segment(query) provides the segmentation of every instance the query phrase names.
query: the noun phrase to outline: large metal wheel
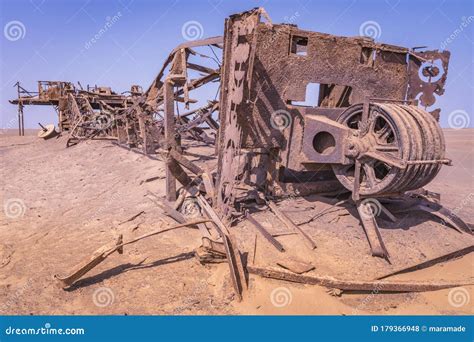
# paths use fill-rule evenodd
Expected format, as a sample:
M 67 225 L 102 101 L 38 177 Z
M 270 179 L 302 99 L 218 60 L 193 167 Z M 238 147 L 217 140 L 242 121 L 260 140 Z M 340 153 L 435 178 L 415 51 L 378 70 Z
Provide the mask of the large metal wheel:
M 368 196 L 408 191 L 424 186 L 433 179 L 440 170 L 441 164 L 433 161 L 440 161 L 444 156 L 444 138 L 437 122 L 430 114 L 414 106 L 376 103 L 369 106 L 368 120 L 362 123 L 363 111 L 363 104 L 356 105 L 349 108 L 341 114 L 337 121 L 350 128 L 351 136 L 346 154 L 349 159 L 349 165 L 333 164 L 333 169 L 338 180 L 348 189 L 354 191 L 358 184 L 358 194 Z M 355 181 L 358 173 L 359 180 Z

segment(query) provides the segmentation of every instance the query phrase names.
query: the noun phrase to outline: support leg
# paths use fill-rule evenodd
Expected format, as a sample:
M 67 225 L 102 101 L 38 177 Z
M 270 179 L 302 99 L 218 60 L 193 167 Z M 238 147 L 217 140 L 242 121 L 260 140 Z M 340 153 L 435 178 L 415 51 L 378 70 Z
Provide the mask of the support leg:
M 369 204 L 359 201 L 356 204 L 360 219 L 368 240 L 371 249 L 372 255 L 383 258 L 389 261 L 389 254 L 385 246 L 376 221 Z
M 166 80 L 164 86 L 164 120 L 165 134 L 166 148 L 169 150 L 176 148 L 175 132 L 174 111 L 174 94 L 173 87 L 172 83 L 168 80 Z M 176 161 L 169 155 L 166 160 L 166 197 L 168 201 L 172 202 L 176 201 L 177 196 L 176 193 L 176 180 L 173 174 L 172 170 Z

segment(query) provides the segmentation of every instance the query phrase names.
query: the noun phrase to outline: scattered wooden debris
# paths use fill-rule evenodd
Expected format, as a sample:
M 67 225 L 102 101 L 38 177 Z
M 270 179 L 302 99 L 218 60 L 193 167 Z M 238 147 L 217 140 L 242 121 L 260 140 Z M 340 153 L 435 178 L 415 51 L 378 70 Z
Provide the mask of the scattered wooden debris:
M 258 236 L 259 235 L 255 234 L 254 246 L 253 251 L 252 264 L 255 265 L 256 256 L 257 248 L 257 242 Z
M 226 253 L 224 244 L 221 242 L 215 241 L 210 239 L 206 237 L 203 237 L 202 240 L 202 244 L 206 249 L 211 250 L 217 253 L 219 253 L 225 255 L 225 253 Z
M 214 252 L 216 251 L 206 249 L 202 245 L 195 250 L 195 255 L 201 264 L 205 264 L 218 263 L 226 262 L 226 254 L 222 254 Z
M 123 250 L 123 246 L 131 244 L 152 236 L 158 235 L 179 228 L 188 228 L 193 225 L 200 223 L 208 222 L 208 219 L 202 219 L 173 226 L 158 230 L 153 231 L 128 241 L 120 243 L 115 243 L 112 247 L 108 244 L 101 247 L 94 252 L 91 257 L 77 265 L 69 275 L 65 276 L 54 275 L 54 278 L 58 280 L 61 284 L 62 288 L 68 288 L 84 275 L 98 265 L 114 252 Z
M 345 210 L 345 208 L 344 207 L 338 208 L 335 208 L 345 203 L 349 201 L 347 200 L 341 200 L 324 209 L 317 213 L 308 220 L 301 222 L 297 224 L 298 226 L 306 224 L 308 224 L 325 215 L 331 213 L 336 212 L 341 210 Z M 336 209 L 331 211 L 334 208 Z
M 218 263 L 226 261 L 226 251 L 225 247 L 223 243 L 214 241 L 206 237 L 202 237 L 202 246 L 196 249 L 195 254 L 198 259 L 202 264 L 209 263 Z
M 375 216 L 371 214 L 371 202 L 357 201 L 356 204 L 362 226 L 364 230 L 373 256 L 377 256 L 383 258 L 390 263 L 389 257 L 389 253 L 385 245 L 380 232 Z
M 147 191 L 147 195 L 151 195 L 155 198 L 146 197 L 152 202 L 161 209 L 162 209 L 163 213 L 174 220 L 179 223 L 184 223 L 186 220 L 183 215 L 176 210 L 167 203 L 163 201 L 162 201 L 153 193 L 149 191 Z
M 214 191 L 215 185 L 211 174 L 207 169 L 201 176 L 208 196 L 211 200 L 211 204 L 215 202 L 215 189 Z
M 134 215 L 128 219 L 119 223 L 118 225 L 122 225 L 123 224 L 134 220 L 141 215 L 145 213 L 144 211 L 140 211 L 140 212 Z
M 397 270 L 376 278 L 378 280 L 384 279 L 396 275 L 406 273 L 426 268 L 442 262 L 446 262 L 455 258 L 458 258 L 467 254 L 474 252 L 474 244 L 465 248 L 437 257 L 415 265 Z
M 144 184 L 142 183 L 147 183 L 152 182 L 158 180 L 165 179 L 165 176 L 156 176 L 154 177 L 148 178 L 144 180 L 140 181 L 139 185 Z
M 273 213 L 290 229 L 295 231 L 302 235 L 304 237 L 305 241 L 309 248 L 314 249 L 316 248 L 316 245 L 309 235 L 308 235 L 298 226 L 294 224 L 292 220 L 288 217 L 281 211 L 279 209 L 276 204 L 269 200 L 268 204 Z
M 157 206 L 163 210 L 164 214 L 170 217 L 179 223 L 183 223 L 186 222 L 186 218 L 179 212 L 165 201 L 154 200 L 150 198 Z M 210 238 L 212 237 L 209 231 L 204 223 L 199 223 L 201 224 L 197 224 L 197 227 L 200 231 L 203 237 L 207 237 Z M 149 191 L 146 193 L 157 198 L 157 196 L 151 192 Z M 185 192 L 186 191 L 181 192 L 184 194 Z
M 474 285 L 474 283 L 466 283 L 458 282 L 454 283 L 440 282 L 422 282 L 382 281 L 378 280 L 374 281 L 362 281 L 342 280 L 327 276 L 312 276 L 296 274 L 287 272 L 272 268 L 263 268 L 255 266 L 247 266 L 249 273 L 258 275 L 264 277 L 312 285 L 319 285 L 346 291 L 351 291 L 386 292 L 417 292 L 432 291 L 461 286 Z
M 276 237 L 285 236 L 293 235 L 297 235 L 297 233 L 295 232 L 282 232 L 278 233 L 275 233 L 271 235 L 276 238 Z
M 297 259 L 290 257 L 288 257 L 283 260 L 277 261 L 276 264 L 281 267 L 290 271 L 297 274 L 303 274 L 315 269 L 315 268 L 312 264 L 305 262 L 301 260 L 295 260 Z
M 64 113 L 68 122 L 61 122 L 61 129 L 70 130 L 72 144 L 84 138 L 91 139 L 99 135 L 117 139 L 117 145 L 153 158 L 149 154 L 162 153 L 166 164 L 166 197 L 175 205 L 150 199 L 180 225 L 148 234 L 124 243 L 121 235 L 114 246 L 103 246 L 68 277 L 55 277 L 68 287 L 115 251 L 122 254 L 124 245 L 176 228 L 196 225 L 204 236 L 201 258 L 227 258 L 234 288 L 239 299 L 247 285 L 240 253 L 227 225 L 242 203 L 252 200 L 258 206 L 261 202 L 260 197 L 303 196 L 303 190 L 306 194 L 337 191 L 341 184 L 352 193 L 373 254 L 388 259 L 388 253 L 374 217 L 363 217 L 368 208 L 358 200 L 367 194 L 386 198 L 395 189 L 401 193 L 428 183 L 439 172 L 439 165 L 451 162 L 436 155 L 445 155 L 441 131 L 431 115 L 416 107 L 415 100 L 419 87 L 419 71 L 430 73 L 432 68 L 419 69 L 422 64 L 415 61 L 440 59 L 446 72 L 450 52 L 427 51 L 414 54 L 403 48 L 396 48 L 405 67 L 383 68 L 397 61 L 379 59 L 380 67 L 371 71 L 372 82 L 365 82 L 366 68 L 361 68 L 358 54 L 351 66 L 346 54 L 355 43 L 354 38 L 334 37 L 328 40 L 326 34 L 311 33 L 309 46 L 306 32 L 301 31 L 305 37 L 298 37 L 299 28 L 293 27 L 290 54 L 297 54 L 302 47 L 335 45 L 333 40 L 337 40 L 340 53 L 321 55 L 331 68 L 318 69 L 313 58 L 295 68 L 296 73 L 286 78 L 287 69 L 272 68 L 279 59 L 261 47 L 259 42 L 276 38 L 275 47 L 287 49 L 287 35 L 278 35 L 285 27 L 274 27 L 262 7 L 230 17 L 226 22 L 225 36 L 185 43 L 172 51 L 151 87 L 145 92 L 133 87 L 130 96 L 113 94 L 110 89 L 99 88 L 83 93 L 68 82 L 40 82 L 38 96 L 33 96 L 17 83 L 20 126 L 23 127 L 23 104 L 60 104 L 59 100 L 68 100 Z M 290 281 L 316 284 L 350 290 L 371 290 L 382 286 L 384 291 L 423 291 L 448 287 L 456 285 L 385 282 L 348 281 L 325 277 L 301 276 L 315 267 L 301 261 L 289 259 L 276 264 L 294 273 L 248 267 L 257 274 Z M 282 103 L 281 95 L 289 87 L 294 87 L 293 95 L 300 94 L 315 75 L 330 80 L 321 90 L 321 101 L 325 109 L 315 116 L 304 108 L 291 110 L 305 120 L 292 120 L 292 135 L 278 134 L 268 108 Z M 217 131 L 216 154 L 218 158 L 216 185 L 212 174 L 183 155 L 182 138 L 187 137 L 207 144 L 215 141 L 199 126 L 205 122 L 208 128 Z M 196 101 L 189 98 L 189 91 L 219 79 L 221 83 L 219 104 L 216 100 L 185 114 L 175 113 L 175 104 L 183 101 L 186 108 Z M 369 125 L 373 115 L 386 122 L 382 136 L 399 135 L 407 138 L 397 139 L 397 148 L 407 160 L 402 160 L 372 144 L 376 125 Z M 412 207 L 432 213 L 460 231 L 472 233 L 470 228 L 452 212 L 426 199 Z M 188 62 L 190 55 L 204 57 L 192 49 L 200 46 L 225 48 L 219 68 L 214 69 Z M 188 222 L 178 210 L 191 187 L 195 187 L 193 194 L 210 220 Z M 315 242 L 300 226 L 305 223 L 295 224 L 274 202 L 268 202 L 270 209 L 289 229 L 301 235 L 312 250 L 316 248 Z M 372 94 L 375 98 L 366 98 L 363 103 L 353 103 L 344 98 L 352 93 L 352 87 L 336 85 L 347 78 L 348 72 L 353 79 L 362 79 L 355 85 L 358 93 Z M 247 214 L 248 219 L 270 243 L 283 253 L 284 247 L 265 228 Z M 391 177 L 382 182 L 375 177 L 374 160 L 390 166 Z M 425 89 L 421 102 L 430 97 L 435 89 L 440 93 L 447 77 L 441 77 L 433 89 Z M 205 221 L 213 223 L 223 242 L 213 242 Z M 342 209 L 333 207 L 342 204 L 345 200 L 336 203 L 305 222 Z M 389 55 L 395 48 L 373 43 L 371 49 Z M 110 119 L 105 126 L 97 128 L 96 110 Z M 428 266 L 433 260 L 389 274 L 384 277 Z M 262 91 L 260 82 L 254 81 L 264 73 L 269 89 Z M 187 68 L 207 75 L 190 80 Z M 262 15 L 273 30 L 259 30 Z M 303 179 L 288 174 L 294 172 L 314 181 L 314 188 Z M 328 153 L 328 135 L 334 142 L 334 152 Z M 219 109 L 220 127 L 210 114 Z M 319 166 L 330 167 L 335 172 L 319 173 Z M 382 205 L 381 211 L 391 220 L 396 218 Z M 184 186 L 176 199 L 176 180 Z M 370 61 L 370 56 L 362 53 L 363 65 Z M 288 50 L 278 55 L 286 62 Z M 192 180 L 184 168 L 198 176 Z M 134 221 L 143 211 L 122 223 Z M 362 169 L 365 175 L 365 185 L 361 187 Z M 140 183 L 152 181 L 163 177 L 151 177 Z M 257 245 L 256 234 L 253 257 L 254 264 Z M 255 106 L 261 100 L 270 106 Z M 313 68 L 313 75 L 304 71 Z M 406 118 L 400 119 L 400 113 L 406 114 Z M 339 221 L 340 214 L 331 220 Z M 392 95 L 395 88 L 401 91 Z
M 246 217 L 253 226 L 256 227 L 259 232 L 265 237 L 267 241 L 271 243 L 278 251 L 283 252 L 285 251 L 284 247 L 282 246 L 280 242 L 275 239 L 261 224 L 257 221 L 247 212 Z
M 242 292 L 247 289 L 247 284 L 243 264 L 241 258 L 241 256 L 236 243 L 227 227 L 202 195 L 197 194 L 197 198 L 202 208 L 214 223 L 222 238 L 226 249 L 226 253 L 230 271 L 231 277 L 235 292 L 239 300 L 242 300 Z

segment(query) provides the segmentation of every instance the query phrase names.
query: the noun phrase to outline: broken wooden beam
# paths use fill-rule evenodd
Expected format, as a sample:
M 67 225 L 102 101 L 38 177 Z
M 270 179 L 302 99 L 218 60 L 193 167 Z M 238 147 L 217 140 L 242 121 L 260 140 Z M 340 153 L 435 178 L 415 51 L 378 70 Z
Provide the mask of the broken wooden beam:
M 217 70 L 200 65 L 189 62 L 187 62 L 187 68 L 208 74 L 212 74 L 219 73 L 219 70 Z
M 274 238 L 262 225 L 258 222 L 247 212 L 246 217 L 249 221 L 266 239 L 269 242 L 278 250 L 283 253 L 285 250 L 281 243 Z
M 242 298 L 243 291 L 247 289 L 247 284 L 243 265 L 240 252 L 234 239 L 229 230 L 211 206 L 210 206 L 202 195 L 198 193 L 196 196 L 201 207 L 204 211 L 214 223 L 223 240 L 226 251 L 230 273 L 235 293 L 240 301 Z
M 146 197 L 150 200 L 163 211 L 164 214 L 173 219 L 178 223 L 182 223 L 186 222 L 186 220 L 183 215 L 176 210 L 167 203 L 160 200 L 155 194 L 150 191 L 147 191 L 147 195 L 151 195 L 155 198 Z
M 371 250 L 372 256 L 380 257 L 386 259 L 390 263 L 388 251 L 383 241 L 377 222 L 375 218 L 375 214 L 372 212 L 371 203 L 362 201 L 356 201 L 356 205 L 360 220 L 368 241 Z
M 204 184 L 207 195 L 211 200 L 211 203 L 215 203 L 215 188 L 214 181 L 211 174 L 207 169 L 201 176 Z
M 163 86 L 164 98 L 164 128 L 166 147 L 168 151 L 176 148 L 175 129 L 174 106 L 174 92 L 173 85 L 170 80 L 166 80 Z M 171 202 L 176 201 L 176 181 L 175 174 L 176 162 L 170 155 L 166 160 L 166 192 L 167 200 Z
M 68 288 L 84 275 L 105 260 L 105 259 L 116 251 L 120 251 L 123 252 L 123 246 L 131 244 L 149 237 L 154 236 L 173 230 L 180 228 L 184 228 L 201 223 L 209 222 L 209 219 L 201 219 L 157 230 L 150 232 L 128 241 L 119 243 L 114 243 L 113 247 L 108 244 L 103 246 L 96 250 L 89 258 L 75 266 L 72 272 L 67 276 L 54 275 L 54 278 L 58 280 L 61 284 L 62 288 Z M 122 241 L 120 236 L 118 241 Z
M 169 155 L 180 164 L 192 172 L 196 175 L 202 175 L 204 171 L 198 166 L 185 157 L 180 153 L 174 149 L 169 150 Z
M 385 281 L 378 280 L 374 281 L 361 281 L 343 280 L 327 276 L 314 276 L 291 273 L 272 268 L 265 268 L 254 266 L 246 266 L 249 273 L 264 277 L 298 283 L 313 285 L 318 285 L 348 291 L 360 291 L 377 293 L 384 292 L 417 292 L 434 291 L 449 288 L 463 286 L 473 285 L 474 283 L 463 283 L 459 282 L 455 283 L 439 282 L 419 282 Z
M 128 222 L 132 221 L 136 218 L 145 213 L 144 211 L 140 211 L 140 212 L 127 219 L 126 220 L 119 223 L 118 225 L 121 225 Z
M 396 275 L 410 272 L 426 268 L 442 262 L 445 262 L 455 258 L 458 258 L 467 254 L 474 252 L 474 245 L 469 246 L 444 255 L 430 259 L 421 263 L 411 266 L 397 270 L 381 276 L 377 277 L 376 280 L 380 280 Z
M 274 214 L 290 229 L 295 231 L 304 237 L 305 241 L 309 248 L 314 249 L 317 247 L 315 243 L 308 234 L 307 234 L 298 226 L 294 224 L 292 220 L 281 211 L 274 202 L 270 201 L 268 201 L 268 205 Z
M 155 197 L 154 199 L 148 197 L 151 201 L 161 209 L 162 209 L 164 214 L 170 217 L 174 220 L 179 223 L 186 223 L 186 217 L 168 203 L 165 201 L 161 201 L 156 195 L 149 191 L 146 193 Z M 205 224 L 200 222 L 197 226 L 202 236 L 205 237 L 212 238 Z M 183 190 L 182 194 L 184 195 L 185 193 Z

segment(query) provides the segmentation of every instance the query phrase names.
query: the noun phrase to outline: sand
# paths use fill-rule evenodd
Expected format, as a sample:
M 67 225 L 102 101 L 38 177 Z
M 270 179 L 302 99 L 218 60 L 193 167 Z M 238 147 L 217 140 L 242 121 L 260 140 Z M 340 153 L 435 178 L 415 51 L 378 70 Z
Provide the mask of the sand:
M 249 275 L 249 289 L 240 303 L 234 297 L 226 263 L 202 266 L 194 256 L 194 249 L 200 245 L 200 231 L 192 229 L 177 230 L 126 247 L 123 255 L 114 254 L 87 275 L 68 291 L 62 290 L 53 278 L 53 274 L 66 274 L 75 265 L 103 244 L 111 242 L 121 233 L 127 240 L 157 228 L 170 221 L 149 198 L 147 191 L 164 196 L 164 163 L 118 147 L 106 140 L 87 141 L 66 149 L 64 137 L 44 141 L 31 134 L 20 138 L 11 132 L 0 134 L 0 154 L 2 178 L 1 200 L 4 206 L 0 221 L 0 314 L 188 314 L 330 314 L 340 315 L 365 314 L 472 314 L 473 286 L 422 293 L 377 294 L 345 293 L 338 297 L 330 295 L 325 287 L 296 284 Z M 370 279 L 397 269 L 474 243 L 472 236 L 458 233 L 427 214 L 397 215 L 398 222 L 380 221 L 383 237 L 392 256 L 392 265 L 371 256 L 363 232 L 351 208 L 325 216 L 311 225 L 302 226 L 317 241 L 318 249 L 308 253 L 298 235 L 286 235 L 277 238 L 294 255 L 311 261 L 316 267 L 313 274 L 330 275 L 345 279 Z M 474 130 L 445 130 L 448 149 L 447 157 L 453 159 L 454 166 L 444 168 L 436 179 L 425 188 L 441 193 L 442 204 L 452 209 L 467 222 L 474 222 L 473 166 L 474 160 Z M 422 270 L 398 276 L 392 279 L 424 281 L 437 280 L 474 282 L 473 255 L 463 257 Z M 297 203 L 285 200 L 280 204 L 295 221 L 302 220 L 311 213 L 307 208 L 317 211 L 329 205 L 308 199 Z M 250 253 L 256 232 L 247 223 L 231 228 L 236 232 L 241 250 Z M 259 236 L 256 263 L 262 266 L 275 264 L 275 251 Z M 271 232 L 280 232 L 283 228 L 267 213 L 260 213 L 258 218 Z M 187 151 L 200 154 L 205 148 L 196 144 Z M 142 211 L 134 220 L 122 223 Z

